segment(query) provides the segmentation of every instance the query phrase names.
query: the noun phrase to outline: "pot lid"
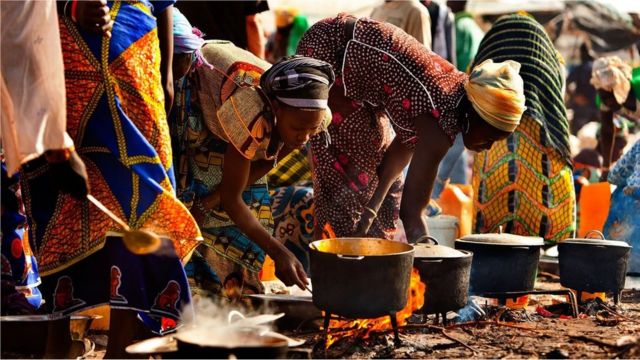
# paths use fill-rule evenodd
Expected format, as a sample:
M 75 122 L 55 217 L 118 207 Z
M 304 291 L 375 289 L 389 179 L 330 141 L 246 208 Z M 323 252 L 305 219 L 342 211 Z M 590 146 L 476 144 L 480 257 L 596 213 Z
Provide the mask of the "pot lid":
M 414 246 L 415 250 L 414 257 L 417 258 L 458 258 L 468 256 L 468 254 L 458 250 L 446 246 L 438 245 L 436 238 L 429 236 L 420 238 Z M 430 241 L 432 243 L 427 243 Z
M 463 242 L 494 245 L 513 246 L 540 246 L 544 245 L 544 241 L 542 237 L 523 236 L 505 233 L 487 233 L 485 234 L 475 234 L 467 235 L 455 241 Z
M 445 246 L 440 245 L 424 244 L 416 244 L 414 258 L 458 258 L 466 256 L 467 254 L 455 249 Z
M 581 238 L 573 238 L 567 239 L 559 242 L 558 245 L 567 244 L 573 244 L 594 245 L 612 247 L 617 247 L 630 248 L 631 246 L 627 243 L 623 241 L 608 240 L 604 239 L 603 240 L 599 239 Z
M 609 240 L 605 239 L 603 233 L 597 230 L 592 230 L 586 233 L 586 238 L 572 238 L 563 240 L 558 243 L 559 245 L 564 243 L 571 244 L 577 244 L 592 245 L 613 247 L 617 247 L 630 248 L 631 246 L 627 243 L 623 241 Z M 595 234 L 599 236 L 599 239 L 590 237 L 590 236 Z

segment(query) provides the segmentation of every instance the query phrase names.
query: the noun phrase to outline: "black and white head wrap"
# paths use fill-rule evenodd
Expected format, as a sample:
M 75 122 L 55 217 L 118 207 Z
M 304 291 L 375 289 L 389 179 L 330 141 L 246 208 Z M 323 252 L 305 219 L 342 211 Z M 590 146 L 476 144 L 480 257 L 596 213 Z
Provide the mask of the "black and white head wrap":
M 335 75 L 331 65 L 326 62 L 298 55 L 284 58 L 275 64 L 265 72 L 261 77 L 260 85 L 264 92 L 269 95 L 274 97 L 279 101 L 287 105 L 298 108 L 313 109 L 328 109 L 328 104 L 329 90 L 335 80 Z

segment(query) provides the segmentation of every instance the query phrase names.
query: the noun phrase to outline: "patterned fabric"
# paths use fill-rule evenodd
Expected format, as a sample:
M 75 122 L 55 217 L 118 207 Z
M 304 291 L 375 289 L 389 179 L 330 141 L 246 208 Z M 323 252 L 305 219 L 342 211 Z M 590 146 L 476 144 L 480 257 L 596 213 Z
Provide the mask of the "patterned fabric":
M 311 170 L 308 158 L 308 151 L 306 147 L 300 150 L 294 150 L 278 163 L 278 165 L 267 174 L 268 184 L 271 189 L 290 186 L 302 181 L 307 181 L 311 180 Z
M 174 195 L 171 150 L 159 70 L 160 58 L 156 22 L 148 4 L 144 2 L 133 3 L 116 1 L 110 4 L 110 14 L 114 22 L 111 38 L 101 36 L 81 30 L 67 18 L 60 18 L 60 29 L 64 60 L 67 97 L 67 130 L 87 168 L 92 194 L 133 228 L 146 228 L 171 238 L 179 258 L 186 258 L 196 245 L 200 234 L 195 222 L 187 210 Z M 43 276 L 59 271 L 97 252 L 104 244 L 107 231 L 120 229 L 109 217 L 86 201 L 78 201 L 68 195 L 52 192 L 50 185 L 52 181 L 45 162 L 38 159 L 24 169 L 23 188 L 30 229 L 29 235 L 36 245 L 35 250 Z M 155 3 L 155 10 L 159 11 L 162 4 Z
M 607 220 L 604 227 L 604 234 L 607 239 L 623 240 L 629 243 L 632 247 L 630 259 L 628 265 L 627 272 L 640 273 L 640 218 L 638 214 L 640 211 L 640 140 L 638 140 L 629 151 L 618 160 L 608 176 L 608 181 L 617 186 L 611 198 L 611 204 Z
M 518 74 L 520 67 L 520 63 L 510 60 L 494 63 L 492 59 L 488 59 L 474 66 L 469 76 L 469 80 L 465 85 L 467 96 L 474 109 L 480 117 L 493 127 L 506 132 L 512 132 L 516 129 L 525 110 L 525 103 L 523 79 Z
M 221 206 L 208 211 L 199 209 L 200 199 L 214 191 L 221 182 L 224 168 L 224 156 L 228 146 L 252 142 L 256 139 L 247 133 L 240 143 L 240 133 L 233 137 L 220 138 L 211 126 L 212 121 L 208 116 L 218 113 L 215 105 L 224 101 L 219 97 L 210 98 L 203 94 L 221 94 L 221 90 L 230 91 L 228 79 L 232 78 L 239 82 L 257 82 L 263 69 L 256 64 L 244 63 L 244 59 L 252 59 L 253 55 L 226 42 L 217 42 L 204 45 L 203 54 L 208 62 L 218 69 L 228 69 L 227 77 L 207 67 L 201 67 L 176 84 L 174 105 L 176 117 L 170 120 L 177 174 L 177 195 L 193 213 L 196 209 L 203 214 L 198 219 L 205 241 L 198 249 L 187 269 L 192 284 L 199 289 L 193 290 L 234 297 L 238 293 L 250 293 L 263 292 L 258 275 L 265 257 L 264 251 L 240 231 Z M 274 229 L 271 211 L 271 200 L 268 190 L 265 176 L 246 188 L 241 196 L 259 222 L 270 232 Z M 230 129 L 235 117 L 222 116 L 215 118 L 218 128 Z M 273 153 L 268 146 L 270 140 L 264 132 L 260 137 L 262 153 Z M 245 148 L 245 155 L 251 152 L 255 157 L 258 149 Z M 263 109 L 262 105 L 253 108 L 258 114 Z M 257 101 L 261 104 L 263 100 L 254 92 Z
M 513 60 L 521 63 L 520 75 L 525 82 L 526 114 L 544 128 L 543 139 L 537 141 L 551 146 L 556 149 L 566 164 L 571 165 L 571 158 L 569 146 L 569 125 L 563 100 L 564 93 L 563 89 L 564 79 L 559 55 L 542 26 L 529 16 L 515 14 L 502 17 L 496 21 L 481 43 L 472 67 L 488 59 L 498 62 Z
M 627 187 L 635 189 L 640 189 L 640 141 L 636 141 L 636 142 L 616 163 L 616 164 L 609 174 L 608 179 L 609 182 L 622 188 Z
M 525 115 L 516 131 L 504 141 L 496 142 L 490 150 L 477 154 L 474 163 L 473 189 L 475 194 L 474 205 L 476 210 L 474 233 L 498 232 L 500 225 L 505 232 L 528 236 L 540 236 L 549 241 L 557 241 L 570 237 L 575 229 L 575 194 L 573 186 L 573 176 L 571 168 L 567 166 L 554 148 L 540 143 L 540 138 L 544 139 L 544 129 L 533 119 Z
M 194 95 L 199 103 L 206 127 L 217 137 L 233 145 L 248 160 L 273 159 L 277 149 L 269 149 L 270 140 L 273 123 L 272 114 L 263 96 L 255 87 L 259 85 L 261 75 L 270 65 L 264 61 L 226 41 L 207 41 L 202 50 L 203 57 L 215 68 L 201 67 L 196 70 L 192 81 L 200 85 Z
M 275 228 L 274 236 L 288 248 L 298 259 L 302 264 L 309 274 L 310 268 L 308 250 L 308 246 L 314 239 L 314 225 L 315 221 L 314 214 L 315 208 L 313 200 L 314 190 L 311 182 L 301 182 L 296 185 L 278 188 L 274 191 L 272 205 Z
M 320 21 L 309 29 L 299 44 L 298 53 L 332 63 L 337 74 L 336 82 L 331 90 L 329 102 L 333 118 L 329 131 L 332 141 L 329 147 L 318 137 L 312 138 L 311 144 L 314 172 L 315 212 L 317 225 L 321 231 L 328 224 L 337 236 L 348 236 L 353 233 L 364 209 L 378 183 L 377 168 L 387 147 L 392 140 L 391 127 L 407 146 L 413 146 L 417 139 L 413 118 L 429 112 L 452 141 L 460 130 L 456 107 L 464 92 L 463 86 L 467 76 L 396 27 L 368 19 L 359 19 L 355 26 L 354 39 L 347 44 L 346 23 L 350 16 L 342 14 L 337 17 Z M 398 216 L 399 197 L 402 183 L 398 179 L 388 194 L 368 235 L 392 238 L 395 228 L 394 223 Z
M 14 305 L 9 294 L 15 291 L 21 294 L 19 302 L 28 301 L 32 308 L 22 309 L 28 312 L 40 308 L 42 301 L 42 296 L 37 286 L 41 281 L 38 271 L 36 259 L 32 253 L 26 229 L 26 220 L 19 187 L 19 180 L 17 174 L 9 178 L 6 166 L 3 160 L 2 165 L 2 176 L 1 185 L 2 189 L 1 200 L 2 205 L 1 224 L 1 242 L 1 268 L 3 286 L 2 297 L 2 313 L 6 314 L 14 310 Z M 4 292 L 4 285 L 11 286 L 11 290 Z
M 101 305 L 108 304 L 113 308 L 141 311 L 146 324 L 156 324 L 152 331 L 163 333 L 171 329 L 161 327 L 163 323 L 175 325 L 175 321 L 163 322 L 160 318 L 179 319 L 181 313 L 191 311 L 190 305 L 191 297 L 185 272 L 179 259 L 176 255 L 172 241 L 164 238 L 160 248 L 157 252 L 147 255 L 134 255 L 125 248 L 121 236 L 111 233 L 106 239 L 103 247 L 89 258 L 81 260 L 73 266 L 50 276 L 44 277 L 41 287 L 45 295 L 46 307 L 49 312 L 67 314 Z

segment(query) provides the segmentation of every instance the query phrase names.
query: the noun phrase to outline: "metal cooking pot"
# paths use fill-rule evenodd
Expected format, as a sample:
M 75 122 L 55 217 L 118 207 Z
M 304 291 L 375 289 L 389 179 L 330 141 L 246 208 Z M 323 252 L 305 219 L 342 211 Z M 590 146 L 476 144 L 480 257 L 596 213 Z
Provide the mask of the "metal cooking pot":
M 1 326 L 0 330 L 2 351 L 15 353 L 30 354 L 41 357 L 52 358 L 62 358 L 67 356 L 71 347 L 72 342 L 70 330 L 70 317 L 61 315 L 17 315 L 13 316 L 4 316 L 0 317 L 0 322 Z
M 127 346 L 126 351 L 131 354 L 176 359 L 182 358 L 187 359 L 199 358 L 224 359 L 233 357 L 238 358 L 285 358 L 288 350 L 290 339 L 277 333 L 260 335 L 255 333 L 247 332 L 242 339 L 236 338 L 232 343 L 230 337 L 226 338 L 211 337 L 206 344 L 194 340 L 187 334 L 178 333 L 172 336 L 155 337 Z M 295 346 L 300 344 L 292 344 Z
M 424 306 L 417 311 L 424 314 L 443 313 L 459 309 L 465 306 L 468 300 L 469 281 L 473 255 L 470 251 L 458 250 L 444 246 L 438 245 L 438 241 L 433 237 L 427 236 L 420 239 L 415 246 L 414 267 L 418 269 L 421 279 L 426 285 Z M 430 241 L 434 244 L 420 244 L 424 241 Z
M 389 315 L 401 310 L 406 306 L 415 249 L 411 245 L 382 239 L 362 238 L 339 238 L 315 241 L 310 244 L 310 263 L 313 276 L 313 302 L 319 309 L 348 318 L 373 318 Z
M 455 249 L 471 251 L 473 256 L 470 279 L 470 293 L 479 295 L 488 294 L 527 291 L 533 290 L 540 256 L 540 249 L 544 243 L 541 237 L 528 237 L 509 234 L 487 233 L 489 234 L 474 234 L 465 236 L 455 242 Z
M 288 341 L 282 338 L 268 335 L 259 335 L 249 332 L 235 334 L 233 341 L 231 338 L 225 339 L 221 338 L 211 339 L 206 343 L 197 342 L 192 339 L 186 334 L 181 334 L 180 332 L 175 335 L 177 342 L 177 348 L 176 357 L 188 359 L 227 359 L 231 356 L 240 359 L 247 359 L 268 358 L 273 359 L 285 358 L 288 350 Z
M 573 238 L 558 242 L 560 279 L 561 285 L 578 291 L 599 292 L 612 292 L 617 295 L 624 288 L 627 265 L 631 250 L 631 246 L 627 242 L 606 240 L 600 231 L 591 231 L 586 234 L 587 238 Z M 600 239 L 588 238 L 592 234 L 598 234 Z

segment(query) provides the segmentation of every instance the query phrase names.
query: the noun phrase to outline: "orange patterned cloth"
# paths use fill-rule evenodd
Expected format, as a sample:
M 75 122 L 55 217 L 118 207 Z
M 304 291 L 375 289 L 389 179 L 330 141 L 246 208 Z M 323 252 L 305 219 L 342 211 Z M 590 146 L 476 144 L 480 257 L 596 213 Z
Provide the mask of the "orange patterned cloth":
M 60 30 L 64 59 L 67 96 L 67 130 L 87 167 L 92 194 L 133 228 L 146 228 L 172 239 L 178 256 L 183 259 L 188 257 L 201 238 L 200 230 L 188 211 L 175 196 L 171 148 L 159 71 L 160 57 L 156 23 L 150 8 L 144 4 L 114 1 L 110 6 L 111 16 L 115 21 L 112 38 L 98 36 L 81 30 L 65 17 L 60 20 Z M 119 227 L 97 208 L 86 201 L 78 201 L 65 194 L 53 192 L 50 188 L 51 179 L 43 162 L 36 161 L 25 169 L 23 180 L 31 235 L 37 246 L 36 251 L 42 275 L 46 275 L 64 269 L 103 248 L 107 230 L 120 231 Z

